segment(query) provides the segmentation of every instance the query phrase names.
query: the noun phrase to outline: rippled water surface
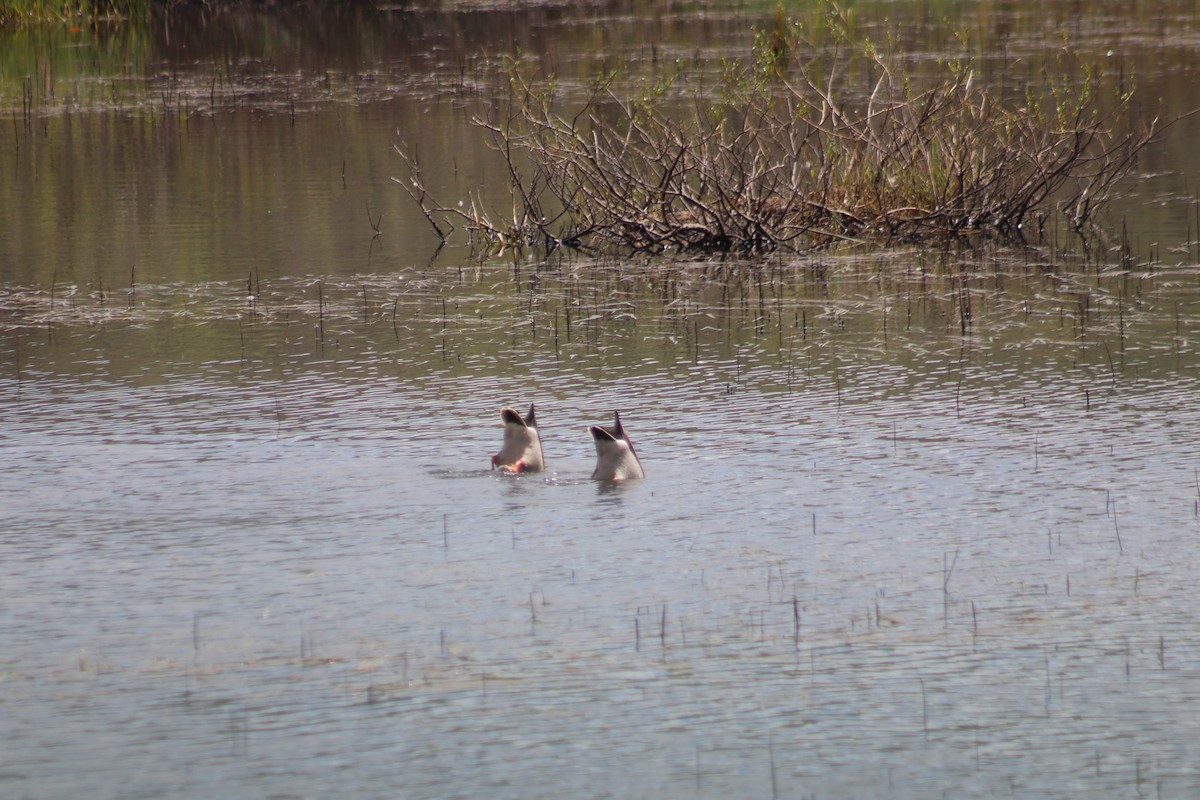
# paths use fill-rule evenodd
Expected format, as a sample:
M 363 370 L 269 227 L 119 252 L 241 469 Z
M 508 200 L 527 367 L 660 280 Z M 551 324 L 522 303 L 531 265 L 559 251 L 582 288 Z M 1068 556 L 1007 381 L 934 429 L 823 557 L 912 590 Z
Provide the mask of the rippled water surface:
M 1194 313 L 1175 318 L 1181 273 L 1141 276 L 1160 298 L 1126 312 L 1093 276 L 1089 314 L 1040 270 L 994 264 L 1019 291 L 997 292 L 965 338 L 934 270 L 915 252 L 885 264 L 900 280 L 880 291 L 876 260 L 756 265 L 576 263 L 486 267 L 468 277 L 373 276 L 322 285 L 280 280 L 247 301 L 244 285 L 148 288 L 119 300 L 26 298 L 23 329 L 7 338 L 0 496 L 5 603 L 3 781 L 15 796 L 235 796 L 397 792 L 411 796 L 707 796 L 752 794 L 862 796 L 1121 794 L 1186 796 L 1196 791 L 1198 657 L 1193 608 L 1197 521 Z M 545 475 L 501 476 L 486 467 L 500 440 L 499 405 L 536 402 L 550 469 Z M 647 479 L 616 486 L 592 484 L 588 424 L 606 421 L 618 407 L 646 466 Z M 714 269 L 734 288 L 712 293 Z
M 426 223 L 390 178 L 402 172 L 389 145 L 396 133 L 420 141 L 440 190 L 480 198 L 498 175 L 468 124 L 467 79 L 522 31 L 583 72 L 624 46 L 656 58 L 714 58 L 748 39 L 754 11 L 655 16 L 636 7 L 597 26 L 552 9 L 527 24 L 503 13 L 391 16 L 354 30 L 362 50 L 321 68 L 279 49 L 206 74 L 204 43 L 176 34 L 144 95 L 117 82 L 66 81 L 45 67 L 28 89 L 51 108 L 13 118 L 0 206 L 0 796 L 17 798 L 560 797 L 1194 797 L 1200 794 L 1200 640 L 1195 629 L 1200 532 L 1200 274 L 1194 256 L 1199 225 L 1186 138 L 1168 139 L 1118 201 L 1111 250 L 1069 255 L 1057 237 L 1026 248 L 867 248 L 746 260 L 471 254 L 460 242 L 436 253 Z M 1090 15 L 1077 34 L 1089 47 L 1115 47 L 1150 85 L 1193 86 L 1195 14 L 1162 3 L 1163 26 Z M 501 441 L 500 407 L 536 403 L 549 471 L 509 477 L 487 469 Z M 619 409 L 648 477 L 618 485 L 594 484 L 589 424 L 608 424 Z M 1013 26 L 988 58 L 1028 59 L 1058 37 L 1022 4 L 979 28 Z M 239 95 L 265 73 L 271 103 Z M 89 107 L 94 90 L 117 108 Z

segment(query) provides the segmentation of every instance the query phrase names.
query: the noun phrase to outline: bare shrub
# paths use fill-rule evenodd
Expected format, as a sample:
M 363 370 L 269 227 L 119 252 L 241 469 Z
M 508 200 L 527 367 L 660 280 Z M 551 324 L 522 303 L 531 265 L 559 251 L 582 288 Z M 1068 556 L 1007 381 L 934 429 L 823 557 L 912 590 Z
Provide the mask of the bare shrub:
M 728 64 L 715 94 L 689 85 L 687 75 L 674 75 L 627 97 L 617 93 L 615 73 L 598 78 L 572 113 L 561 110 L 552 80 L 530 78 L 515 62 L 509 66 L 509 96 L 504 112 L 475 118 L 509 168 L 512 215 L 485 212 L 477 202 L 457 209 L 434 202 L 425 189 L 417 160 L 400 147 L 411 169 L 407 188 L 443 240 L 456 219 L 490 245 L 621 247 L 641 252 L 674 249 L 737 250 L 801 249 L 866 238 L 901 240 L 972 236 L 1018 239 L 1037 232 L 1056 208 L 1078 229 L 1088 225 L 1161 127 L 1157 119 L 1132 124 L 1128 114 L 1131 92 L 1100 97 L 1096 79 L 1086 68 L 1074 81 L 1048 75 L 1044 89 L 1007 102 L 984 85 L 970 61 L 943 61 L 934 77 L 918 80 L 904 69 L 902 59 L 853 34 L 844 17 L 833 9 L 818 26 L 782 22 L 758 37 L 752 62 Z

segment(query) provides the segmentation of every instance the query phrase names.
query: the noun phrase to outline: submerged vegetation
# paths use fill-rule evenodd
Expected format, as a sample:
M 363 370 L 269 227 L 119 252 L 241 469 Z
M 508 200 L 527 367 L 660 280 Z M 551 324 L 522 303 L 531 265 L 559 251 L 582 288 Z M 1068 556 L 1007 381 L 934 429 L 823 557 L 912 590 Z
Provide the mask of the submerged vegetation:
M 1085 229 L 1163 126 L 1157 118 L 1132 120 L 1130 90 L 1104 91 L 1098 78 L 1086 66 L 1070 77 L 1047 74 L 1040 88 L 1009 95 L 985 83 L 971 60 L 940 60 L 931 74 L 913 74 L 896 44 L 885 48 L 856 33 L 848 15 L 831 6 L 813 23 L 778 20 L 772 30 L 758 34 L 751 61 L 727 64 L 715 90 L 681 71 L 637 92 L 621 93 L 615 71 L 594 80 L 580 107 L 563 109 L 554 78 L 530 77 L 517 60 L 509 63 L 507 105 L 474 120 L 508 165 L 513 210 L 496 213 L 477 203 L 446 205 L 434 200 L 424 183 L 416 156 L 403 146 L 396 147 L 411 169 L 406 188 L 443 241 L 460 224 L 489 246 L 616 247 L 634 250 L 761 251 L 818 247 L 846 240 L 913 240 L 983 236 L 1008 240 L 1039 239 L 1052 212 L 1062 212 L 1073 229 Z M 1065 72 L 1071 53 L 1063 51 L 1058 64 Z

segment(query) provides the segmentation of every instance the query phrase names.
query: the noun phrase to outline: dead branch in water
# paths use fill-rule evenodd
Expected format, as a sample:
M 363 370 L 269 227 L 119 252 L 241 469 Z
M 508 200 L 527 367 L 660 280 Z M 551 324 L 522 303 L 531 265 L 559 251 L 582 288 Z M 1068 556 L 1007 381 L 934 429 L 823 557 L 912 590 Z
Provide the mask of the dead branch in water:
M 612 73 L 595 81 L 580 107 L 569 115 L 558 110 L 553 81 L 529 78 L 516 65 L 510 66 L 507 110 L 475 119 L 508 168 L 512 201 L 511 218 L 494 219 L 472 201 L 465 210 L 434 203 L 422 185 L 418 162 L 404 153 L 412 178 L 408 190 L 444 241 L 437 219 L 457 218 L 490 245 L 623 247 L 634 251 L 803 249 L 857 239 L 910 240 L 983 236 L 1006 239 L 1036 238 L 1050 212 L 1060 210 L 1077 230 L 1086 227 L 1161 128 L 1157 119 L 1122 127 L 1117 124 L 1129 110 L 1129 93 L 1103 99 L 1089 70 L 1071 85 L 1050 79 L 1045 97 L 1029 90 L 1021 102 L 1001 102 L 978 80 L 971 63 L 945 62 L 936 78 L 919 82 L 867 40 L 852 37 L 842 17 L 835 13 L 825 19 L 824 47 L 814 48 L 801 23 L 779 24 L 770 35 L 759 35 L 753 63 L 728 66 L 716 98 L 692 90 L 690 103 L 678 102 L 683 76 L 664 80 L 633 98 L 617 94 Z M 851 76 L 868 76 L 866 88 L 853 86 Z M 1101 114 L 1102 99 L 1112 110 Z

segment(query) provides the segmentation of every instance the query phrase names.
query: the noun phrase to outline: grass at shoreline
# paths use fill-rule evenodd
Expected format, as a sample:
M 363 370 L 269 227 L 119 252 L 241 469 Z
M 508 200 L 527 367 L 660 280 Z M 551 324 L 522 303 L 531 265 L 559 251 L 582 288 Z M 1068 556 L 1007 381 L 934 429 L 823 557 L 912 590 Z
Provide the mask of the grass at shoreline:
M 66 3 L 49 0 L 0 0 L 0 30 L 11 30 L 34 25 L 53 24 L 65 24 L 81 27 L 99 22 L 144 17 L 150 8 L 149 0 L 86 0 L 82 2 Z
M 81 29 L 86 26 L 104 22 L 117 22 L 130 19 L 144 19 L 150 12 L 150 0 L 85 0 L 73 2 L 56 2 L 52 0 L 0 0 L 0 31 L 21 29 L 36 25 L 63 24 Z
M 96 24 L 147 20 L 155 9 L 169 10 L 173 7 L 192 5 L 188 0 L 76 0 L 69 2 L 50 0 L 0 0 L 0 32 L 42 25 L 64 24 L 79 29 Z M 226 0 L 220 3 L 203 3 L 207 7 L 245 6 L 250 7 L 277 7 L 281 4 L 270 0 Z M 332 1 L 321 4 L 332 6 L 359 3 L 366 6 L 374 6 L 369 0 L 353 0 L 349 3 Z M 293 4 L 298 5 L 305 0 L 296 0 Z

